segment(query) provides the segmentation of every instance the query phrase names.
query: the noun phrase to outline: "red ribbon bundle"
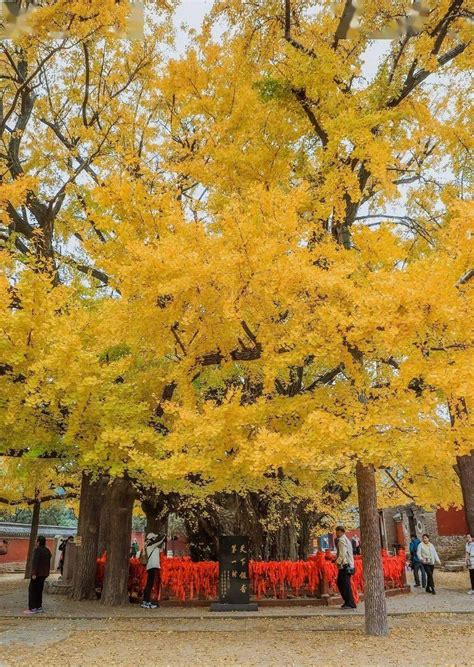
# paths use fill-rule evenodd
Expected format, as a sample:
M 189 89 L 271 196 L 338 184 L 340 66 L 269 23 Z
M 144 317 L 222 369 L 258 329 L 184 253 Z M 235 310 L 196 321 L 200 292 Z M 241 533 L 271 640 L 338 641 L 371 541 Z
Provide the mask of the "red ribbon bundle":
M 252 594 L 257 600 L 265 597 L 283 599 L 289 595 L 293 597 L 314 597 L 320 594 L 320 584 L 325 581 L 329 592 L 337 593 L 337 579 L 338 569 L 332 554 L 320 552 L 306 561 L 249 561 L 249 572 Z M 218 595 L 218 563 L 212 561 L 192 562 L 188 557 L 168 558 L 162 555 L 161 564 L 161 592 L 156 586 L 152 594 L 156 600 L 162 597 L 183 601 L 187 599 L 216 599 Z M 386 552 L 382 552 L 382 558 L 385 588 L 401 588 L 404 584 L 404 573 L 406 562 L 405 554 L 402 550 L 395 556 L 389 556 Z M 131 597 L 141 597 L 146 581 L 146 568 L 135 558 L 130 559 L 128 588 Z M 354 597 L 358 602 L 360 592 L 364 590 L 361 556 L 355 556 L 355 573 L 351 580 Z M 97 560 L 96 588 L 102 588 L 106 562 L 106 555 Z

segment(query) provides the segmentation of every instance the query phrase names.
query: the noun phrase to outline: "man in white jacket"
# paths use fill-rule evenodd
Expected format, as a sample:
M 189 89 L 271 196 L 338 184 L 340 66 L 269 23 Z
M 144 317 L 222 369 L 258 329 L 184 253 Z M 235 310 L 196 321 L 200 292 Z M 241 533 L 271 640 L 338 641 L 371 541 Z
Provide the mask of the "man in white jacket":
M 423 564 L 427 577 L 427 581 L 426 592 L 435 594 L 433 573 L 435 564 L 441 564 L 439 557 L 433 544 L 430 542 L 428 534 L 423 534 L 422 540 L 418 546 L 417 553 L 418 560 Z
M 356 604 L 353 597 L 351 582 L 351 578 L 354 571 L 354 562 L 353 551 L 351 542 L 345 534 L 345 530 L 343 526 L 336 527 L 337 545 L 337 554 L 336 563 L 338 567 L 337 585 L 344 602 L 341 609 L 356 609 Z

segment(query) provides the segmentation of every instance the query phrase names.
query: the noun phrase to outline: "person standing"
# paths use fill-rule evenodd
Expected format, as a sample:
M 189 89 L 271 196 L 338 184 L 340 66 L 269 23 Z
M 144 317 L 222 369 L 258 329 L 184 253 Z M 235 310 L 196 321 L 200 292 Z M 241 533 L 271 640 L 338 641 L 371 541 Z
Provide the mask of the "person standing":
M 140 561 L 144 564 L 146 563 L 147 579 L 143 597 L 142 608 L 156 609 L 159 605 L 151 603 L 151 595 L 154 585 L 160 586 L 160 553 L 165 542 L 166 537 L 159 538 L 155 533 L 147 533 Z
M 131 545 L 130 553 L 130 557 L 135 558 L 137 557 L 139 551 L 140 551 L 137 539 L 135 538 L 134 538 Z
M 409 547 L 409 551 L 411 559 L 411 564 L 414 576 L 415 583 L 414 586 L 419 588 L 420 584 L 420 574 L 421 576 L 421 584 L 423 588 L 426 588 L 427 581 L 426 572 L 423 565 L 418 558 L 417 552 L 420 541 L 416 535 L 412 535 Z
M 474 595 L 474 539 L 469 533 L 466 537 L 466 545 L 465 549 L 466 553 L 466 565 L 469 571 L 470 577 L 471 588 L 468 592 L 469 595 Z
M 67 544 L 73 540 L 73 536 L 71 535 L 62 540 L 58 548 L 61 553 L 58 568 L 60 572 L 60 576 L 62 579 L 63 573 L 65 560 L 65 556 Z
M 441 564 L 439 557 L 433 544 L 430 542 L 428 534 L 423 534 L 422 541 L 418 546 L 417 551 L 417 555 L 418 559 L 422 564 L 426 572 L 427 579 L 426 592 L 435 594 L 434 581 L 433 573 L 435 564 Z
M 360 540 L 358 536 L 359 535 L 354 535 L 351 540 L 352 547 L 353 551 L 353 555 L 360 555 L 361 551 L 360 544 Z
M 342 526 L 336 526 L 337 546 L 337 552 L 336 563 L 338 567 L 337 587 L 344 601 L 341 609 L 356 609 L 356 604 L 353 597 L 351 582 L 351 578 L 354 573 L 354 562 L 353 551 L 351 542 L 345 534 L 345 528 Z
M 27 615 L 31 615 L 43 612 L 42 599 L 44 583 L 50 572 L 51 554 L 50 550 L 46 547 L 46 538 L 43 536 L 38 536 L 36 543 L 36 547 L 33 553 L 31 577 L 28 592 L 28 609 L 23 612 Z

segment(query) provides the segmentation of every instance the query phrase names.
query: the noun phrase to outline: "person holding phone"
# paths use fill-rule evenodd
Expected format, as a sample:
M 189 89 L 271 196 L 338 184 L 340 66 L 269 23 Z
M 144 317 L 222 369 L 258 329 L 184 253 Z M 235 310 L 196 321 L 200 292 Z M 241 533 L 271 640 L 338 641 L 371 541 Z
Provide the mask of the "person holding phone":
M 160 553 L 164 548 L 166 536 L 161 537 L 151 532 L 147 534 L 143 549 L 140 558 L 140 562 L 146 566 L 147 574 L 147 582 L 144 590 L 143 601 L 141 605 L 143 608 L 154 609 L 160 605 L 151 602 L 151 594 L 155 583 L 159 589 L 160 583 Z
M 418 559 L 422 564 L 425 570 L 427 578 L 426 592 L 433 594 L 435 594 L 434 581 L 434 575 L 433 577 L 435 563 L 441 565 L 441 562 L 434 546 L 430 541 L 428 534 L 423 534 L 421 543 L 418 545 L 417 554 Z

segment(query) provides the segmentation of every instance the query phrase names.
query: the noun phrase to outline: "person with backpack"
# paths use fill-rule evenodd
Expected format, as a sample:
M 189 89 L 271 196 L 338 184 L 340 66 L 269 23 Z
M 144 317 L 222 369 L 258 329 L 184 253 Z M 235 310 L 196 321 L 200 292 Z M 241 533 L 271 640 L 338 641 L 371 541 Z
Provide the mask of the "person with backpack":
M 151 595 L 154 585 L 160 586 L 160 552 L 163 550 L 166 536 L 161 538 L 154 533 L 149 532 L 147 535 L 140 557 L 140 563 L 146 566 L 147 574 L 147 579 L 142 602 L 141 607 L 151 609 L 157 608 L 159 605 L 151 602 Z
M 426 588 L 427 578 L 425 569 L 423 565 L 420 561 L 417 554 L 418 548 L 420 541 L 417 536 L 413 534 L 409 545 L 409 551 L 411 559 L 411 565 L 413 572 L 415 582 L 414 586 L 419 588 L 420 584 L 420 574 L 421 576 L 421 584 L 423 588 Z

